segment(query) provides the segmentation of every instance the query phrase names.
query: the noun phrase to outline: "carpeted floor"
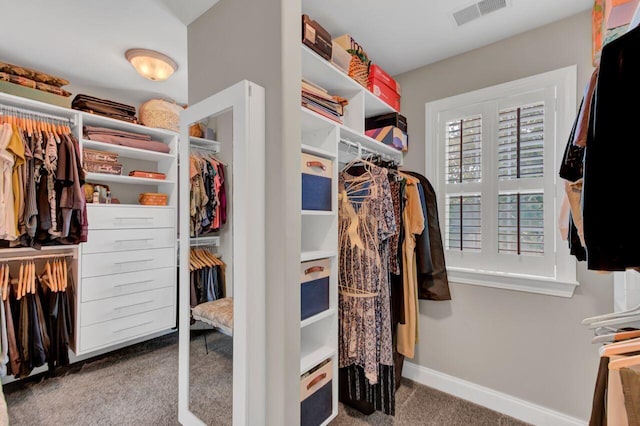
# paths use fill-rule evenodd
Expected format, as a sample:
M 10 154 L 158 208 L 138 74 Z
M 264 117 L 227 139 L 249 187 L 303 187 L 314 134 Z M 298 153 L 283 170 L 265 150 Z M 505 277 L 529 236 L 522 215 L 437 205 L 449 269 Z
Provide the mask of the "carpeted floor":
M 175 333 L 117 351 L 95 359 L 72 365 L 54 378 L 18 381 L 3 385 L 11 426 L 64 425 L 138 425 L 177 425 L 178 347 L 178 334 Z M 392 417 L 377 412 L 368 416 L 341 404 L 339 414 L 330 426 L 349 425 L 462 425 L 481 425 L 518 426 L 526 424 L 485 408 L 404 379 L 396 397 L 396 415 Z M 202 332 L 196 332 L 192 338 L 191 410 L 209 425 L 231 425 L 232 383 L 232 339 L 217 332 L 207 332 L 208 354 L 206 354 Z

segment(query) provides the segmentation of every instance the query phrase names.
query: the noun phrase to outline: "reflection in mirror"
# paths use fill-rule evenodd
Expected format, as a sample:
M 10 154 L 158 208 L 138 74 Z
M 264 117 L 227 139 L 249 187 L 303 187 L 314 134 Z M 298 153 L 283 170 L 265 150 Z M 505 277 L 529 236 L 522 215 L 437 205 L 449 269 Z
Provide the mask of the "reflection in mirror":
M 190 234 L 189 275 L 191 319 L 190 323 L 189 368 L 189 410 L 207 425 L 232 425 L 233 377 L 233 308 L 232 195 L 232 111 L 217 116 L 209 117 L 192 124 L 189 129 L 190 139 L 189 171 L 190 183 Z

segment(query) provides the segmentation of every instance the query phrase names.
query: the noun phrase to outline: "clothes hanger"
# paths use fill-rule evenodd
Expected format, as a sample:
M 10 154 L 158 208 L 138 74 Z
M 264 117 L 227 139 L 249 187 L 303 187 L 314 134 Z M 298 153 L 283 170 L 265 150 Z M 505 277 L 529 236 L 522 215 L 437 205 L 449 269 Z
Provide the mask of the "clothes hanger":
M 591 343 L 600 343 L 619 342 L 624 341 L 635 338 L 640 337 L 640 330 L 630 330 L 628 331 L 616 332 L 594 336 Z
M 614 355 L 624 354 L 626 353 L 640 351 L 640 338 L 634 338 L 623 341 L 609 344 L 603 346 L 599 348 L 599 356 L 602 357 Z
M 635 314 L 625 315 L 619 317 L 615 317 L 590 323 L 588 326 L 589 329 L 594 329 L 599 328 L 604 326 L 608 326 L 626 324 L 632 323 L 640 321 L 640 313 Z
M 629 367 L 634 366 L 640 364 L 640 355 L 632 355 L 634 356 L 629 356 L 609 361 L 608 366 L 608 370 L 619 370 L 625 367 Z
M 24 265 L 21 261 L 19 269 L 18 286 L 17 296 L 16 299 L 19 300 L 21 299 L 23 290 L 23 284 L 22 284 L 24 272 Z
M 64 258 L 62 262 L 63 270 L 63 291 L 66 291 L 68 284 L 68 266 L 66 258 Z
M 640 314 L 640 305 L 636 305 L 635 307 L 626 310 L 604 314 L 586 318 L 582 320 L 582 324 L 587 325 L 599 321 L 616 318 L 633 315 Z

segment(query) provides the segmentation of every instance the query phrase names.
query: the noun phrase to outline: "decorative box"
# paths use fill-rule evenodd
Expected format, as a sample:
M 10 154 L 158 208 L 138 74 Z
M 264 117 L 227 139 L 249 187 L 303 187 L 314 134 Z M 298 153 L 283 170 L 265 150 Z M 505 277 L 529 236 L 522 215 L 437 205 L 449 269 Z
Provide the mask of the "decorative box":
M 91 149 L 87 148 L 83 148 L 83 159 L 84 161 L 117 163 L 118 159 L 118 154 L 113 152 L 96 150 Z
M 300 426 L 318 426 L 325 422 L 331 415 L 333 408 L 332 375 L 333 375 L 333 363 L 331 359 L 328 359 L 301 376 L 301 387 L 300 391 L 301 397 L 300 422 Z
M 367 87 L 371 92 L 397 111 L 401 110 L 400 109 L 400 95 L 387 85 L 381 80 L 375 77 L 370 77 L 368 81 Z
M 394 126 L 386 126 L 381 128 L 366 130 L 365 133 L 366 135 L 398 150 L 404 152 L 408 151 L 408 134 L 399 128 Z
M 400 128 L 403 132 L 408 132 L 407 120 L 406 117 L 397 112 L 382 114 L 380 115 L 369 117 L 365 119 L 365 130 L 380 128 L 387 126 L 394 126 Z
M 330 259 L 320 259 L 301 263 L 301 320 L 304 320 L 328 309 L 330 304 L 329 295 L 330 267 Z
M 84 161 L 84 168 L 87 172 L 107 174 L 118 175 L 122 175 L 122 164 L 118 163 L 102 161 Z
M 311 49 L 326 60 L 330 60 L 332 56 L 332 42 L 330 33 L 319 24 L 308 16 L 308 15 L 304 14 L 302 16 L 302 42 Z
M 377 64 L 371 63 L 369 71 L 369 77 L 370 79 L 374 78 L 383 83 L 399 95 L 401 95 L 401 88 L 399 83 L 394 79 Z
M 340 45 L 334 40 L 332 42 L 332 50 L 331 63 L 333 64 L 344 73 L 348 75 L 350 63 L 352 56 L 347 50 Z
M 301 157 L 302 183 L 302 210 L 307 210 L 332 211 L 332 161 L 325 158 L 303 153 Z
M 164 180 L 166 179 L 166 175 L 164 173 L 148 171 L 134 170 L 128 173 L 128 175 L 132 177 L 136 177 L 153 179 Z

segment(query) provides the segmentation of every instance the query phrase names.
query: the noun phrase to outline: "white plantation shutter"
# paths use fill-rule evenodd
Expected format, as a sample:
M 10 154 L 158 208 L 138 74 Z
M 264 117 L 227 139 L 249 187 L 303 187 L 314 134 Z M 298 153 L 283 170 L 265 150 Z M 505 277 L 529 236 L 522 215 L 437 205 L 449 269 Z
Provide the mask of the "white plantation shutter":
M 474 116 L 465 118 L 447 123 L 447 182 L 452 183 L 479 182 L 481 178 L 482 166 L 481 168 L 482 150 L 482 120 L 481 116 Z
M 449 250 L 456 250 L 477 252 L 481 251 L 482 245 L 482 236 L 481 229 L 482 225 L 481 214 L 481 199 L 479 195 L 466 195 L 452 196 L 446 198 L 447 211 L 446 216 L 446 230 L 445 234 L 446 248 Z
M 499 112 L 499 132 L 498 141 L 499 145 L 498 164 L 498 173 L 500 180 L 524 178 L 529 177 L 543 177 L 544 163 L 544 103 L 506 109 Z
M 427 103 L 427 178 L 435 180 L 439 211 L 444 220 L 443 240 L 448 271 L 454 281 L 553 294 L 571 295 L 575 286 L 575 261 L 556 229 L 557 211 L 564 190 L 557 183 L 557 162 L 562 156 L 575 114 L 575 98 L 570 95 L 575 82 L 575 66 L 521 80 L 433 102 Z

